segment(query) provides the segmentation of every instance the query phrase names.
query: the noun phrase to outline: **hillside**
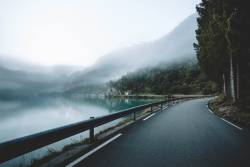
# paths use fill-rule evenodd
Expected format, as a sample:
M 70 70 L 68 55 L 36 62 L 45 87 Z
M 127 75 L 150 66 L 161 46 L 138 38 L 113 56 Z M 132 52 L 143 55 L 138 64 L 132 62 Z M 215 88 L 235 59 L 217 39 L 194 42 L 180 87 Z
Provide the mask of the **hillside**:
M 12 59 L 6 56 L 0 56 L 0 99 L 24 98 L 38 96 L 42 94 L 64 93 L 68 94 L 103 93 L 106 89 L 106 83 L 112 80 L 116 80 L 130 72 L 132 72 L 142 68 L 156 66 L 160 63 L 166 62 L 166 63 L 170 64 L 185 58 L 196 59 L 192 44 L 195 42 L 195 36 L 194 31 L 196 28 L 196 15 L 192 15 L 181 23 L 171 32 L 156 41 L 140 44 L 119 50 L 114 51 L 100 58 L 93 66 L 83 70 L 84 68 L 67 66 L 39 66 Z
M 171 32 L 159 39 L 155 41 L 147 43 L 140 44 L 119 50 L 113 52 L 103 56 L 91 67 L 84 71 L 75 73 L 71 77 L 70 81 L 67 85 L 68 92 L 74 93 L 75 92 L 86 92 L 86 88 L 95 86 L 100 88 L 100 84 L 106 83 L 110 80 L 118 79 L 123 75 L 141 68 L 151 66 L 155 66 L 162 62 L 169 62 L 185 58 L 191 58 L 195 59 L 195 55 L 194 50 L 192 45 L 195 41 L 195 29 L 197 28 L 196 23 L 196 15 L 192 15 L 187 18 L 181 23 Z
M 141 69 L 135 72 L 127 74 L 120 79 L 115 81 L 111 81 L 109 84 L 110 90 L 114 90 L 116 96 L 116 93 L 124 95 L 127 91 L 131 94 L 159 94 L 157 95 L 166 94 L 206 94 L 213 93 L 217 91 L 216 85 L 212 82 L 208 81 L 208 80 L 201 71 L 196 61 L 192 59 L 184 59 L 184 60 L 169 64 L 164 63 L 155 67 L 151 68 Z

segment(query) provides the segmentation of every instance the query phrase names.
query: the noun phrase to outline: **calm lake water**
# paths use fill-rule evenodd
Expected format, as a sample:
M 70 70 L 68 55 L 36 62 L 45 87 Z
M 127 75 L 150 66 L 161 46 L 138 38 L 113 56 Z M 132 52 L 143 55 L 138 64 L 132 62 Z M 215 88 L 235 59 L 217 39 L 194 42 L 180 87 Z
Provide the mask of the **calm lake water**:
M 84 120 L 88 119 L 92 116 L 96 117 L 99 116 L 106 115 L 110 113 L 142 104 L 149 103 L 153 101 L 149 99 L 110 99 L 91 97 L 71 98 L 67 98 L 58 97 L 54 98 L 40 98 L 21 101 L 0 101 L 0 143 L 5 141 L 39 132 Z
M 115 98 L 111 99 L 92 97 L 73 97 L 69 98 L 61 97 L 55 97 L 51 98 L 45 97 L 47 98 L 36 98 L 14 101 L 0 101 L 0 143 L 17 138 L 29 135 L 43 131 L 66 125 L 88 119 L 93 116 L 95 117 L 109 114 L 124 109 L 156 101 L 151 99 L 121 99 Z M 2 164 L 0 166 L 9 167 L 31 164 L 34 158 L 40 158 L 48 154 L 48 150 L 52 148 L 52 149 L 60 151 L 64 146 L 70 144 L 88 137 L 88 131 L 82 133 L 63 140 L 37 150 L 18 157 Z M 121 120 L 117 120 L 94 129 L 96 133 L 110 127 L 118 123 Z

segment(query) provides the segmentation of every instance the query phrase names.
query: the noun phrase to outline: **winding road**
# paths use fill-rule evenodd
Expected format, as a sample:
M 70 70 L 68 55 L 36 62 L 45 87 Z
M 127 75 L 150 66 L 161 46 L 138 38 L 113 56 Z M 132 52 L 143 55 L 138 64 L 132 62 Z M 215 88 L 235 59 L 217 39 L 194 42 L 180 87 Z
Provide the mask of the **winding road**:
M 217 116 L 210 111 L 207 106 L 209 98 L 201 99 L 191 100 L 180 103 L 158 112 L 151 116 L 140 120 L 124 129 L 118 132 L 107 141 L 102 144 L 68 165 L 68 166 L 99 167 L 250 167 L 250 134 L 249 130 L 241 127 Z

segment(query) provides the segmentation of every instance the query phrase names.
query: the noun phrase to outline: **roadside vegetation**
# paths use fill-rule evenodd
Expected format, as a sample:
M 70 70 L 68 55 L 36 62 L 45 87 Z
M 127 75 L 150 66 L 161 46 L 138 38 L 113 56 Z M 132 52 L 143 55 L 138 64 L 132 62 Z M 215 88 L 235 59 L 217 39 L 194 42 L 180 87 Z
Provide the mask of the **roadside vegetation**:
M 250 66 L 250 13 L 248 1 L 230 0 L 203 0 L 197 7 L 197 11 L 199 16 L 197 20 L 198 22 L 198 28 L 196 31 L 198 41 L 194 46 L 197 54 L 198 62 L 202 70 L 208 79 L 216 83 L 220 90 L 221 96 L 210 103 L 211 107 L 214 108 L 217 113 L 225 117 L 227 117 L 239 122 L 249 125 L 250 119 L 250 72 L 249 74 Z
M 250 111 L 242 108 L 243 107 L 245 108 L 245 106 L 241 106 L 241 107 L 235 105 L 234 106 L 231 99 L 222 95 L 219 96 L 219 97 L 209 102 L 209 107 L 218 115 L 229 119 L 233 121 L 241 124 L 249 128 L 250 128 Z

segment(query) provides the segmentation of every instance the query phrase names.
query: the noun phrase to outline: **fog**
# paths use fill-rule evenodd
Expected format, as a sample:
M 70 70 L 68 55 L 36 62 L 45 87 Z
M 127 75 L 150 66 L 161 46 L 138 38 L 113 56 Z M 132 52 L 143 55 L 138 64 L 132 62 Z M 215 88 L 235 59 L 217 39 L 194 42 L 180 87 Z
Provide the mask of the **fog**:
M 141 43 L 152 41 L 157 39 L 163 36 L 172 30 L 183 20 L 188 16 L 195 12 L 195 6 L 199 0 L 149 0 L 145 1 L 141 0 L 108 0 L 104 1 L 94 0 L 74 0 L 70 1 L 66 0 L 45 0 L 41 1 L 23 0 L 0 0 L 0 55 L 5 55 L 31 63 L 42 65 L 52 65 L 63 64 L 72 65 L 91 66 L 102 56 L 115 50 Z
M 104 2 L 90 1 L 61 1 L 57 0 L 53 1 L 37 1 L 25 0 L 21 2 L 16 0 L 1 0 L 0 6 L 0 99 L 8 100 L 19 98 L 29 98 L 35 96 L 78 93 L 104 93 L 106 83 L 111 80 L 115 80 L 128 73 L 144 67 L 155 66 L 160 63 L 169 62 L 187 57 L 195 57 L 194 51 L 192 45 L 195 40 L 194 30 L 196 26 L 195 6 L 199 0 L 189 0 L 184 2 L 180 0 L 174 1 L 167 0 L 134 1 L 130 0 L 126 1 L 121 1 L 109 0 Z
M 135 45 L 121 49 L 118 49 L 104 55 L 91 66 L 86 68 L 82 66 L 72 65 L 39 65 L 25 62 L 12 57 L 4 56 L 0 56 L 0 90 L 1 94 L 0 98 L 7 100 L 19 98 L 24 99 L 36 96 L 63 94 L 72 94 L 105 93 L 106 85 L 107 81 L 119 79 L 123 75 L 141 68 L 157 66 L 159 64 L 176 61 L 185 58 L 195 58 L 194 50 L 192 45 L 195 41 L 196 15 L 194 14 L 184 20 L 173 30 L 162 37 L 153 41 Z
M 86 89 L 89 89 L 88 85 L 95 86 L 99 88 L 101 83 L 103 84 L 111 80 L 115 80 L 128 73 L 137 70 L 141 68 L 157 66 L 159 64 L 165 63 L 167 64 L 184 59 L 184 60 L 191 59 L 196 59 L 194 50 L 192 45 L 195 41 L 195 29 L 197 28 L 196 19 L 196 15 L 194 14 L 187 18 L 177 26 L 174 30 L 160 38 L 156 40 L 149 42 L 128 47 L 111 52 L 107 54 L 102 57 L 91 67 L 82 72 L 73 73 L 73 75 L 71 75 L 70 84 L 68 85 L 68 89 L 74 92 L 82 93 L 86 93 Z

